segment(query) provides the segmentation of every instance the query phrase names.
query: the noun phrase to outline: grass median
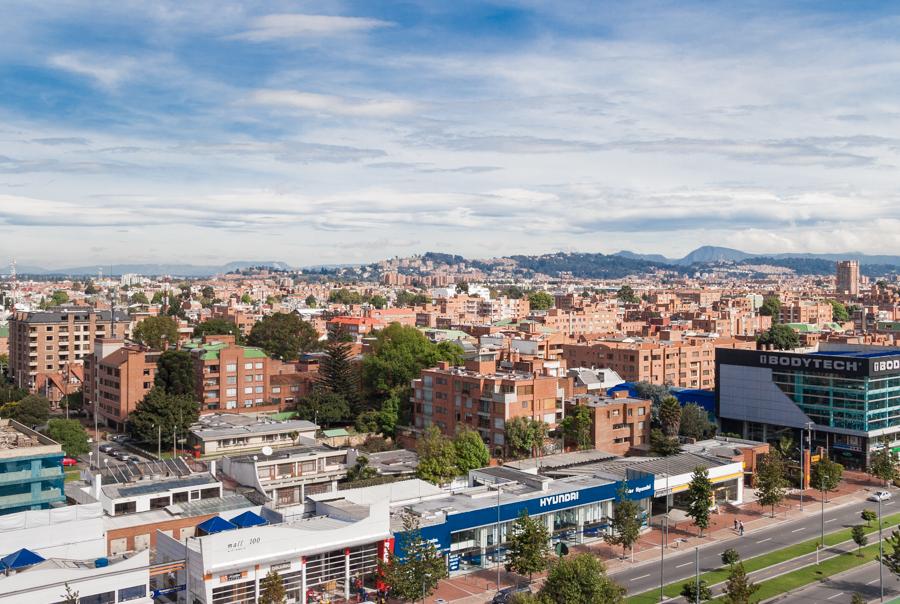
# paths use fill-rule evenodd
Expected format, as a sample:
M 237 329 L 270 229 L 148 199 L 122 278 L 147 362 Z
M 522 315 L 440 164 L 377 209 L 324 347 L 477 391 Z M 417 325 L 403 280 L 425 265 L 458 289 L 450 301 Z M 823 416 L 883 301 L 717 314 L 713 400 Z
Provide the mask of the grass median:
M 749 558 L 743 561 L 746 571 L 750 573 L 806 555 L 814 553 L 819 539 L 812 539 L 764 554 Z M 653 604 L 659 602 L 659 588 L 631 596 L 626 599 L 627 604 Z M 825 546 L 832 546 L 852 540 L 850 527 L 825 534 Z M 713 585 L 726 581 L 728 576 L 728 568 L 724 566 L 715 570 L 703 573 L 699 577 L 709 585 Z M 683 584 L 689 579 L 685 579 L 665 585 L 663 591 L 664 595 L 668 598 L 679 597 Z M 883 527 L 886 529 L 900 522 L 900 513 L 883 517 Z M 866 534 L 876 533 L 878 529 L 877 523 L 866 528 Z

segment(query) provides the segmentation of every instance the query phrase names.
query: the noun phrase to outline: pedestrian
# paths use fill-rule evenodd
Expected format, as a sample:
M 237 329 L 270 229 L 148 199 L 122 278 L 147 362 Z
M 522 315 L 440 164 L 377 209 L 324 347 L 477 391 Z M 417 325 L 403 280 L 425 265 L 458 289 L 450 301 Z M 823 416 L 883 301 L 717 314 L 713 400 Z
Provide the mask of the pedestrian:
M 736 517 L 734 520 L 734 531 L 737 532 L 738 530 L 738 521 Z
M 744 532 L 744 527 L 743 522 L 739 522 L 739 532 L 740 536 L 743 536 Z

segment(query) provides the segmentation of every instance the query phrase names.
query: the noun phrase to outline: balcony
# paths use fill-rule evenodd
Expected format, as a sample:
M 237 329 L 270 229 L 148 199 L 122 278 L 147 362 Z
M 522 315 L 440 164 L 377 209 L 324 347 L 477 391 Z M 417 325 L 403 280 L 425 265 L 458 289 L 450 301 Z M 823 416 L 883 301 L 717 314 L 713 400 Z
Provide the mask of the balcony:
M 26 493 L 4 496 L 0 496 L 0 509 L 6 509 L 16 507 L 46 504 L 62 500 L 64 499 L 61 489 L 55 488 L 51 488 L 42 491 L 34 497 L 30 492 Z
M 515 392 L 511 392 L 507 393 L 501 392 L 494 392 L 492 395 L 492 401 L 499 403 L 508 404 L 516 402 L 517 397 Z

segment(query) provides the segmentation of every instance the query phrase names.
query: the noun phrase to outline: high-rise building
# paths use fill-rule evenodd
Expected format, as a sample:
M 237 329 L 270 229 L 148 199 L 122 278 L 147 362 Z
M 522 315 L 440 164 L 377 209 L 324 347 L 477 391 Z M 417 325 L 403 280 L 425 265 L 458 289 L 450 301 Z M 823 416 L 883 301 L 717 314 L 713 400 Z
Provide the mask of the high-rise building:
M 847 294 L 854 296 L 859 295 L 859 262 L 855 260 L 845 260 L 836 262 L 836 290 L 838 294 Z
M 123 340 L 101 339 L 94 343 L 94 351 L 83 360 L 85 364 L 83 394 L 85 406 L 93 412 L 95 403 L 99 420 L 102 424 L 117 430 L 123 430 L 128 416 L 153 387 L 158 360 L 161 353 L 136 344 L 127 343 Z

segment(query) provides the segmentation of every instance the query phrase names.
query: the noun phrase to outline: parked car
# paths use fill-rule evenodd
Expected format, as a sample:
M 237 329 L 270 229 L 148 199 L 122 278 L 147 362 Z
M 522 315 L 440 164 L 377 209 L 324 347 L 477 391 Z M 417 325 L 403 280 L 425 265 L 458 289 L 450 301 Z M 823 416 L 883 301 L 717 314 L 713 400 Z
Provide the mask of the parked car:
M 508 604 L 512 599 L 514 595 L 522 593 L 533 593 L 529 585 L 520 585 L 505 588 L 499 591 L 492 599 L 492 604 Z
M 62 461 L 62 465 L 65 467 L 69 467 L 76 466 L 78 462 L 76 459 L 69 457 L 64 457 Z
M 132 456 L 128 453 L 124 451 L 119 450 L 115 450 L 109 454 L 120 461 L 129 461 Z
M 892 496 L 890 492 L 886 491 L 877 491 L 868 497 L 868 500 L 873 501 L 885 501 L 891 499 Z
M 104 453 L 111 454 L 114 450 L 115 452 L 115 447 L 111 444 L 106 443 L 99 445 L 99 450 Z

